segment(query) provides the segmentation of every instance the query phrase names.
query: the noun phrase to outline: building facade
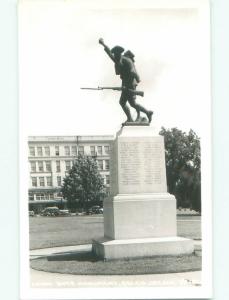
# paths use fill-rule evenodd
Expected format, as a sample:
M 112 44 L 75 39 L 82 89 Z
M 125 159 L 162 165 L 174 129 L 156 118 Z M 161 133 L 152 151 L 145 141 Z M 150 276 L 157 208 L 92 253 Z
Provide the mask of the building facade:
M 65 202 L 61 193 L 61 187 L 64 178 L 68 173 L 72 166 L 75 158 L 79 155 L 85 155 L 94 157 L 96 159 L 100 173 L 104 181 L 108 193 L 109 193 L 110 179 L 110 152 L 111 144 L 113 140 L 113 136 L 30 136 L 28 140 L 29 170 L 30 174 L 29 179 L 29 189 L 28 193 L 29 201 L 29 209 L 34 210 L 38 212 L 46 206 L 51 205 L 64 205 Z

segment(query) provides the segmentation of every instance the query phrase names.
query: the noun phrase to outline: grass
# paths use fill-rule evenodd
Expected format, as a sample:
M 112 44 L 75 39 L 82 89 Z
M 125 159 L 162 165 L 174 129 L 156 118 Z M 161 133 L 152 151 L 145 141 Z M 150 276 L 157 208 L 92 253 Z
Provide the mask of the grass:
M 201 257 L 191 255 L 175 257 L 175 256 L 134 259 L 114 261 L 109 261 L 105 262 L 94 258 L 91 253 L 87 252 L 88 253 L 81 253 L 71 254 L 68 258 L 66 255 L 58 258 L 52 257 L 51 261 L 46 258 L 42 258 L 31 260 L 31 268 L 41 271 L 66 274 L 81 275 L 129 275 L 152 274 L 157 274 L 172 273 L 194 271 L 201 270 Z
M 202 239 L 201 234 L 201 217 L 199 216 L 178 216 L 177 219 L 177 235 L 182 237 L 194 239 L 198 240 Z
M 92 239 L 102 238 L 103 234 L 103 218 L 99 217 L 75 216 L 70 217 L 34 217 L 30 218 L 30 249 L 35 249 L 51 247 L 59 246 L 72 245 L 86 244 L 91 243 Z
M 100 239 L 103 235 L 103 217 L 96 215 L 94 216 L 82 216 L 60 217 L 30 217 L 30 249 L 36 249 L 52 247 L 73 245 L 86 244 L 91 243 L 93 239 Z M 178 215 L 177 222 L 178 236 L 180 236 L 195 239 L 201 239 L 201 224 L 199 216 L 183 216 L 179 217 Z
M 80 275 L 129 275 L 175 273 L 201 270 L 201 255 L 196 255 L 159 257 L 111 261 L 105 262 L 94 257 L 91 252 L 69 252 L 31 260 L 31 268 L 42 271 L 67 274 Z M 103 217 L 99 216 L 72 216 L 70 217 L 40 217 L 30 218 L 30 248 L 35 249 L 58 246 L 84 244 L 92 243 L 92 239 L 100 239 L 103 235 Z M 179 236 L 195 239 L 201 239 L 201 220 L 200 216 L 177 216 L 177 227 Z

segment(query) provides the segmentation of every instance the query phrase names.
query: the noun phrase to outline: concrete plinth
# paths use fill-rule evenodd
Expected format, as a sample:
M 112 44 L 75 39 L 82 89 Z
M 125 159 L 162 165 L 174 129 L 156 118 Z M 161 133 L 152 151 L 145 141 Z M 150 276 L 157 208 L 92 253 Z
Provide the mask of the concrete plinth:
M 167 255 L 178 255 L 189 254 L 194 251 L 194 245 L 192 240 L 177 237 L 176 220 L 176 201 L 175 197 L 167 192 L 164 143 L 163 137 L 155 134 L 152 128 L 148 126 L 124 126 L 117 135 L 111 150 L 111 194 L 110 199 L 104 201 L 104 240 L 93 242 L 93 252 L 99 257 L 107 260 L 127 258 L 131 258 Z
M 105 260 L 113 260 L 131 258 L 137 258 L 158 256 L 179 255 L 187 255 L 193 253 L 193 241 L 189 239 L 178 237 L 165 237 L 163 238 L 158 238 L 136 239 L 114 240 L 108 240 L 106 239 L 98 241 L 94 241 L 92 249 L 96 256 Z
M 104 202 L 104 237 L 111 239 L 131 239 L 146 238 L 163 237 L 176 236 L 177 232 L 176 227 L 176 201 L 175 197 L 167 193 L 152 193 L 150 194 L 120 194 L 111 199 Z

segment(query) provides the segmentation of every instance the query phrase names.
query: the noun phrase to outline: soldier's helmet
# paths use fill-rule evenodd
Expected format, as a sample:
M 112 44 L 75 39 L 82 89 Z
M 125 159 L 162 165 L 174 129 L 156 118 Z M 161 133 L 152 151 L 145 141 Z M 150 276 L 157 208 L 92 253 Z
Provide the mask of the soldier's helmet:
M 120 54 L 124 52 L 124 48 L 123 48 L 120 46 L 116 46 L 112 48 L 111 51 L 112 53 L 116 54 Z

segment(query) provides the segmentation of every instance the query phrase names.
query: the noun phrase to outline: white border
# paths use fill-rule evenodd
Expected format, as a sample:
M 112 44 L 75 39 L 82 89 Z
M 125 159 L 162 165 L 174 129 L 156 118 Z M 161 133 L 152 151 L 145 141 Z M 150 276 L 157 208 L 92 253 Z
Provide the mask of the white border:
M 20 119 L 20 133 L 19 137 L 20 141 L 20 219 L 20 259 L 21 263 L 20 272 L 21 299 L 131 299 L 174 299 L 191 298 L 195 299 L 200 298 L 210 298 L 212 294 L 212 215 L 211 188 L 212 184 L 211 177 L 211 107 L 206 107 L 206 114 L 204 119 L 206 123 L 206 135 L 202 137 L 202 221 L 202 232 L 203 238 L 202 242 L 203 256 L 202 287 L 176 287 L 130 288 L 102 288 L 52 289 L 30 288 L 29 263 L 29 253 L 28 216 L 24 213 L 28 211 L 27 198 L 27 194 L 28 188 L 27 184 L 28 180 L 27 160 L 28 156 L 27 149 L 27 138 L 26 129 L 23 123 L 23 113 L 26 108 L 20 105 L 19 109 Z M 164 7 L 171 8 L 198 7 L 204 23 L 206 27 L 204 29 L 207 34 L 206 38 L 209 42 L 210 49 L 210 24 L 209 3 L 205 0 L 191 0 L 169 1 L 163 0 L 161 1 L 153 0 L 144 2 L 144 6 L 149 8 Z M 116 1 L 111 4 L 120 7 L 129 7 L 129 5 L 136 8 L 143 7 L 141 1 L 131 1 Z M 80 1 L 76 4 L 83 8 L 92 7 L 93 1 Z M 96 8 L 108 5 L 112 2 L 101 0 L 96 2 Z M 206 67 L 210 70 L 210 53 L 206 53 L 209 63 Z M 210 98 L 210 76 L 204 80 L 209 80 L 209 100 Z M 28 0 L 22 0 L 21 3 L 25 2 Z M 19 78 L 19 88 L 20 86 L 20 76 Z

